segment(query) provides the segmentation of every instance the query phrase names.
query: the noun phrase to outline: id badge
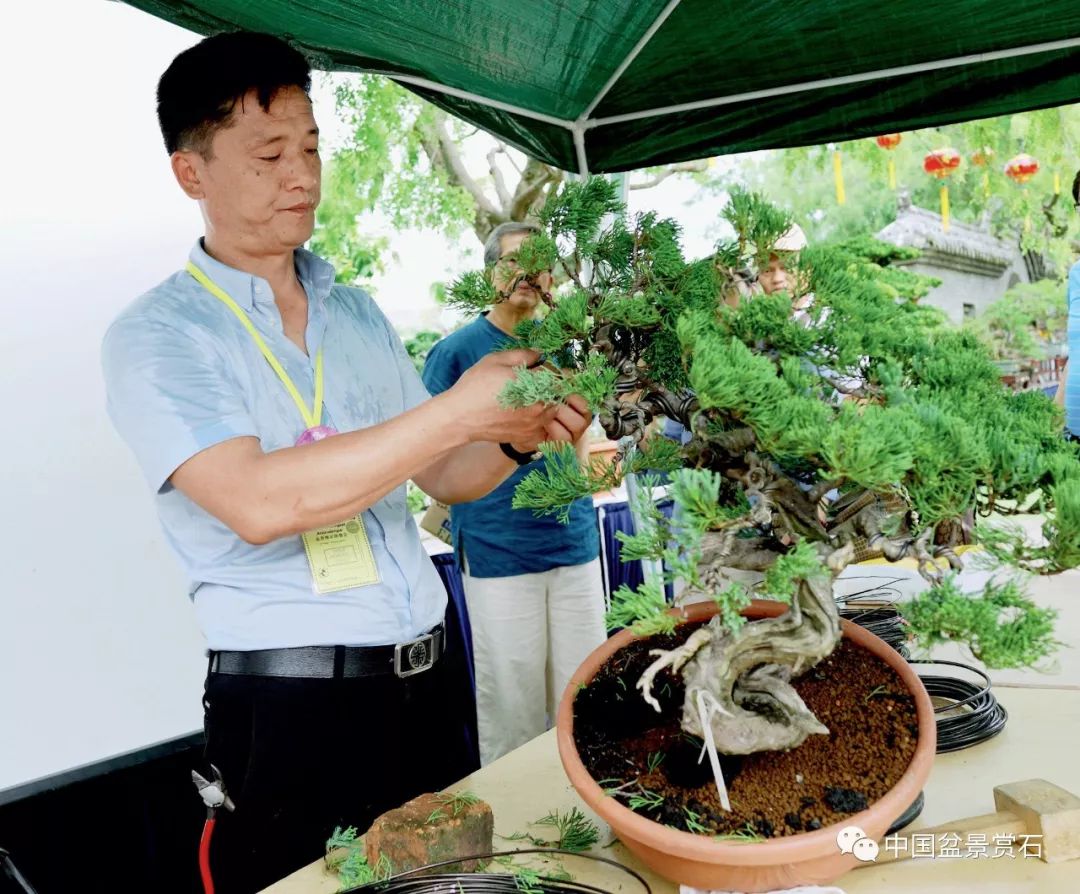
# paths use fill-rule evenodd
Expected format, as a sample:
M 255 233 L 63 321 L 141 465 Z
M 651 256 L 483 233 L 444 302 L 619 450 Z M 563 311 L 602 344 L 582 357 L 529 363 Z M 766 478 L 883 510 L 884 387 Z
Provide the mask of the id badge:
M 358 516 L 340 523 L 301 534 L 311 571 L 314 587 L 317 593 L 326 594 L 348 589 L 373 585 L 381 580 L 362 517 Z

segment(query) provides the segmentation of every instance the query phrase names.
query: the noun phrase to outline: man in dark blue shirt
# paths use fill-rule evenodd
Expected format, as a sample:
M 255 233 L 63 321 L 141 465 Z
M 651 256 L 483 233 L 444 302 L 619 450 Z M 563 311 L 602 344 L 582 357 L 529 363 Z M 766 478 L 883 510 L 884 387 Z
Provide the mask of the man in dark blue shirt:
M 570 677 L 586 656 L 605 639 L 603 587 L 599 561 L 599 539 L 592 499 L 584 498 L 571 505 L 568 525 L 550 516 L 536 517 L 528 510 L 510 507 L 515 487 L 533 469 L 542 468 L 544 459 L 525 464 L 485 498 L 451 507 L 453 543 L 462 572 L 474 643 L 481 761 L 487 764 L 545 731 Z M 533 318 L 540 300 L 538 288 L 551 289 L 550 273 L 542 276 L 535 287 L 517 276 L 516 253 L 521 244 L 537 228 L 520 222 L 497 226 L 485 244 L 485 264 L 493 270 L 493 282 L 507 296 L 486 313 L 436 344 L 427 357 L 422 380 L 433 396 L 451 388 L 463 373 L 483 358 L 512 341 L 517 324 Z M 578 443 L 579 455 L 587 456 L 587 435 Z

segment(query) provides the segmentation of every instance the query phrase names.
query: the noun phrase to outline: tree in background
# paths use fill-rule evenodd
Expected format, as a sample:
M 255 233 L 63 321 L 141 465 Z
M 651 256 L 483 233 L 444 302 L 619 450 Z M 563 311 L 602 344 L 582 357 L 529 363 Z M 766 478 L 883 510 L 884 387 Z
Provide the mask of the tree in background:
M 964 160 L 949 182 L 953 218 L 970 223 L 986 222 L 993 233 L 1006 241 L 1048 256 L 1059 270 L 1067 269 L 1072 250 L 1070 243 L 1080 232 L 1080 221 L 1073 211 L 1068 188 L 1080 163 L 1080 105 L 1072 105 L 904 133 L 902 143 L 892 152 L 899 187 L 908 190 L 915 205 L 937 210 L 939 183 L 922 169 L 923 158 L 929 151 L 947 145 L 959 150 Z M 733 182 L 758 190 L 793 215 L 814 242 L 826 242 L 876 232 L 896 218 L 897 195 L 888 185 L 887 167 L 890 154 L 869 138 L 836 144 L 842 155 L 847 202 L 838 206 L 834 187 L 832 150 L 825 146 L 804 147 L 750 154 L 733 159 L 720 176 L 705 176 L 700 179 L 706 195 L 723 195 Z M 1041 171 L 1026 185 L 1015 184 L 1001 170 L 1008 159 L 1023 151 L 1038 158 Z M 985 156 L 988 147 L 994 154 L 981 166 L 972 162 L 979 152 Z M 1060 193 L 1054 194 L 1054 173 L 1058 175 Z
M 1064 284 L 1053 280 L 1044 280 L 1034 283 L 1021 283 L 1009 290 L 997 301 L 990 305 L 979 316 L 965 321 L 964 326 L 975 333 L 990 349 L 995 359 L 1025 360 L 1046 358 L 1051 347 L 1059 348 L 1066 342 L 1068 309 L 1063 299 Z
M 338 116 L 346 123 L 350 137 L 327 163 L 314 248 L 336 264 L 342 281 L 353 282 L 371 275 L 386 244 L 359 235 L 355 221 L 362 213 L 379 210 L 395 228 L 432 228 L 455 240 L 470 230 L 482 244 L 498 223 L 526 220 L 543 205 L 550 191 L 565 179 L 565 172 L 527 157 L 496 138 L 457 119 L 382 76 L 361 73 L 338 84 L 335 91 Z M 707 159 L 645 169 L 629 188 L 649 189 L 677 174 L 705 172 Z

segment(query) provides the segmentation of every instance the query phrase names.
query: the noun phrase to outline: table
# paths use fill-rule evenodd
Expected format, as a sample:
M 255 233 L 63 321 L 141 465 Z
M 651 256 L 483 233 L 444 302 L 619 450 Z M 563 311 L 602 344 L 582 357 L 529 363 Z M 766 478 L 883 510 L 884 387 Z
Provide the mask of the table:
M 907 831 L 993 810 L 992 790 L 995 785 L 1038 776 L 1080 794 L 1080 760 L 1076 760 L 1080 736 L 1080 690 L 995 687 L 995 692 L 1010 714 L 1007 730 L 994 739 L 964 751 L 938 756 L 925 791 L 926 803 L 923 814 Z M 875 892 L 908 892 L 922 894 L 951 894 L 968 889 L 983 894 L 1075 894 L 1080 888 L 1080 862 L 1045 864 L 1035 858 L 1004 857 L 973 859 L 920 859 L 852 871 L 837 883 L 848 894 Z M 584 806 L 566 779 L 557 755 L 554 732 L 550 731 L 462 781 L 455 789 L 473 791 L 493 807 L 496 832 L 505 835 L 529 829 L 527 824 L 551 811 Z M 338 889 L 337 879 L 317 861 L 266 889 L 266 894 L 331 894 Z M 634 894 L 641 888 L 615 871 L 568 858 L 564 864 L 576 879 L 615 892 Z M 624 863 L 645 875 L 655 894 L 675 894 L 677 887 L 646 870 L 620 843 L 595 851 Z M 611 841 L 610 829 L 601 822 L 601 845 Z M 512 849 L 514 844 L 496 839 L 496 845 Z M 535 829 L 533 833 L 543 836 L 547 830 Z

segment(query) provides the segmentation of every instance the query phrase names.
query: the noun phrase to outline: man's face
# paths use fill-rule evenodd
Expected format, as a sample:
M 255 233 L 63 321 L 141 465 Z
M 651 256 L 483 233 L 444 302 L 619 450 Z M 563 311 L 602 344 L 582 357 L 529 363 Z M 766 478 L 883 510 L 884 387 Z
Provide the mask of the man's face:
M 308 240 L 313 230 L 315 210 L 320 200 L 321 164 L 318 149 L 318 131 L 307 95 L 296 86 L 279 90 L 266 112 L 251 91 L 234 109 L 230 124 L 214 132 L 209 160 L 193 150 L 175 154 L 186 156 L 198 175 L 197 193 L 188 192 L 200 200 L 209 231 L 219 232 L 230 242 L 254 253 L 269 253 L 298 247 Z
M 770 254 L 768 266 L 759 273 L 758 282 L 765 294 L 772 294 L 779 291 L 791 291 L 793 283 L 784 265 L 784 259 L 774 253 Z
M 504 294 L 521 272 L 517 264 L 517 252 L 521 245 L 531 234 L 524 232 L 518 232 L 503 236 L 500 240 L 500 257 L 495 266 L 492 275 L 493 285 Z M 541 299 L 540 291 L 550 292 L 553 284 L 553 278 L 549 270 L 535 276 L 536 286 L 529 284 L 523 277 L 506 300 L 513 307 L 523 310 L 534 310 Z

